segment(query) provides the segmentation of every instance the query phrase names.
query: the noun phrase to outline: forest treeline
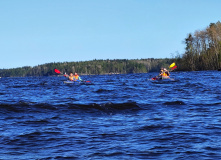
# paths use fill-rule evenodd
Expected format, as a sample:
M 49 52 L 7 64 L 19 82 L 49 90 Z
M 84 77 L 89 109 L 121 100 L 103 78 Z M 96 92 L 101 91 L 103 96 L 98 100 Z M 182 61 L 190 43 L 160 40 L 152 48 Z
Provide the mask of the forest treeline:
M 218 22 L 214 23 L 210 23 L 209 26 L 202 30 L 198 30 L 193 33 L 189 33 L 184 41 L 185 45 L 185 51 L 183 54 L 179 54 L 172 58 L 159 59 L 155 59 L 151 58 L 147 59 L 127 60 L 128 59 L 104 60 L 97 60 L 77 62 L 49 63 L 32 67 L 27 66 L 19 68 L 7 69 L 0 69 L 0 77 L 9 77 L 40 76 L 48 76 L 55 75 L 54 70 L 55 68 L 60 70 L 63 74 L 64 73 L 76 72 L 80 74 L 85 74 L 89 75 L 94 74 L 110 74 L 115 73 L 119 74 L 136 73 L 144 73 L 148 72 L 157 71 L 162 67 L 168 67 L 172 62 L 176 62 L 177 67 L 177 71 L 189 71 L 212 70 L 216 70 L 221 68 L 221 24 L 219 20 Z
M 138 73 L 144 73 L 154 71 L 159 71 L 160 66 L 161 67 L 168 67 L 171 62 L 172 64 L 172 59 L 156 59 L 150 58 L 152 59 L 145 59 L 129 60 L 125 59 L 105 60 L 94 60 L 90 61 L 74 62 L 67 62 L 59 63 L 61 62 L 55 63 L 49 63 L 32 67 L 27 66 L 19 68 L 8 69 L 4 69 L 0 70 L 0 76 L 3 77 L 12 77 L 39 76 L 49 76 L 56 75 L 56 74 L 53 69 L 57 69 L 63 73 L 77 72 L 77 73 L 82 75 L 84 74 L 88 75 L 109 74 L 117 74 Z
M 189 71 L 212 70 L 216 70 L 221 68 L 221 24 L 219 20 L 217 23 L 210 23 L 210 25 L 203 30 L 198 30 L 193 33 L 189 33 L 184 42 L 185 44 L 185 53 L 181 55 L 179 55 L 175 58 L 178 65 L 178 69 L 180 70 Z

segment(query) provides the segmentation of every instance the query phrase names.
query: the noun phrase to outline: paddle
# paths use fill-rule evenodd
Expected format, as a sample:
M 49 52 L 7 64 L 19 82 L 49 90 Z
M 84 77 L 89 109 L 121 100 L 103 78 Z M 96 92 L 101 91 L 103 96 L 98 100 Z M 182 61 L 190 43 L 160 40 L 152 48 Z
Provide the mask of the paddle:
M 54 69 L 55 73 L 60 74 L 62 74 L 58 69 Z M 80 80 L 80 79 L 78 80 L 85 82 L 90 83 L 91 81 Z M 66 73 L 64 75 L 66 78 Z
M 175 66 L 175 62 L 173 63 L 168 67 L 171 68 Z
M 175 66 L 171 68 L 171 71 L 177 68 L 177 66 Z
M 171 70 L 172 71 L 177 68 L 176 64 L 174 63 L 176 62 L 172 63 L 169 67 Z
M 54 69 L 55 73 L 60 74 L 62 73 L 57 69 Z
M 55 69 L 54 68 L 54 72 L 58 74 L 63 74 L 59 71 L 61 70 Z M 66 73 L 64 75 L 66 78 Z

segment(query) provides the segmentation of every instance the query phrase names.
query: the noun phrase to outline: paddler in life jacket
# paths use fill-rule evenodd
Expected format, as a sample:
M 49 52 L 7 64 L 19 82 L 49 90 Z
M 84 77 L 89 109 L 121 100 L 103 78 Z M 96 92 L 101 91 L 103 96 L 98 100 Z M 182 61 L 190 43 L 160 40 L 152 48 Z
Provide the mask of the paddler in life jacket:
M 70 81 L 80 81 L 78 80 L 82 81 L 82 80 L 77 73 L 73 74 L 74 73 L 70 73 L 69 77 L 67 74 L 66 77 L 68 77 Z
M 161 77 L 163 73 L 164 69 L 162 68 L 161 67 L 160 72 L 158 76 L 159 77 Z
M 166 68 L 161 68 L 160 71 L 159 75 L 155 78 L 156 80 L 158 76 L 158 80 L 159 79 L 169 78 L 170 73 L 169 72 Z
M 161 68 L 160 71 L 159 75 L 153 78 L 152 79 L 152 80 L 165 79 L 169 78 L 170 74 L 168 70 L 165 68 Z
M 69 73 L 71 74 L 69 75 L 65 73 L 65 77 L 66 77 L 71 81 L 75 80 L 74 79 L 74 77 L 73 73 Z
M 82 81 L 82 80 L 79 75 L 75 72 L 74 77 L 74 81 L 78 81 L 78 80 Z
M 154 80 L 162 79 L 163 71 L 164 73 L 164 68 L 161 68 L 160 71 L 159 75 L 151 79 Z
M 161 68 L 160 76 L 163 77 L 169 77 L 170 75 L 169 71 L 165 68 L 163 68 L 162 70 Z

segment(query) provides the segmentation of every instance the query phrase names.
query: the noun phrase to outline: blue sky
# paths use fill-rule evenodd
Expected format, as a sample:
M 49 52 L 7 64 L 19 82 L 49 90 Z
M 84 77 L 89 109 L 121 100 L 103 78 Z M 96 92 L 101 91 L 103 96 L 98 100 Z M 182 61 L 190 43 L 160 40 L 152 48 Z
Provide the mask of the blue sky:
M 0 0 L 0 69 L 5 68 L 11 68 L 27 66 L 34 66 L 46 63 L 55 62 L 78 61 L 84 61 L 96 59 L 130 59 L 153 58 L 171 58 L 171 54 L 183 53 L 185 46 L 183 42 L 188 33 L 193 33 L 197 30 L 203 30 L 211 23 L 215 23 L 221 20 L 221 0 Z

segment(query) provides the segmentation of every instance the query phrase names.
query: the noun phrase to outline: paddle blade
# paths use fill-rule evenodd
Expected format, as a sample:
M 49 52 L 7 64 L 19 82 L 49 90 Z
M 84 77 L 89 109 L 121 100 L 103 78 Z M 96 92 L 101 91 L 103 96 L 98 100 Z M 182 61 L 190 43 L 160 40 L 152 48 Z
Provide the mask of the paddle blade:
M 173 63 L 168 67 L 171 68 L 175 66 L 175 63 Z
M 175 66 L 170 69 L 173 70 L 177 68 L 177 66 Z
M 54 69 L 55 73 L 60 74 L 61 73 L 58 69 Z

